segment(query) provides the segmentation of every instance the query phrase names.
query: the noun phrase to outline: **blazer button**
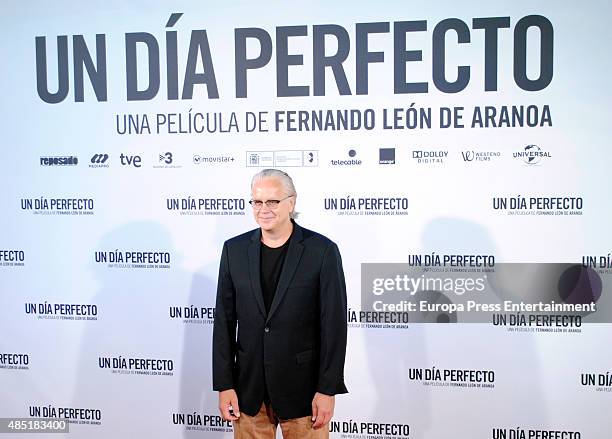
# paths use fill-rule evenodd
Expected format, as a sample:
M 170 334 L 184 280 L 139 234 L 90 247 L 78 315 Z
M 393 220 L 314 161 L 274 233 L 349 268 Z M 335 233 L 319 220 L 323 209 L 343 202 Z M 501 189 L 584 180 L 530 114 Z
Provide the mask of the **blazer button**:
M 264 330 L 266 333 L 270 332 L 270 329 L 267 325 L 264 329 Z

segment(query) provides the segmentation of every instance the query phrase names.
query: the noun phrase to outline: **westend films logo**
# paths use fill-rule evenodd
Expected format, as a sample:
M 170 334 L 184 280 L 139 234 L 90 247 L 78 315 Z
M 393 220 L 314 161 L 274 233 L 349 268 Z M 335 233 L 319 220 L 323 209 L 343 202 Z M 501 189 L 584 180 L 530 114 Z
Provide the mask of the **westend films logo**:
M 409 380 L 419 382 L 424 386 L 439 387 L 470 388 L 491 389 L 495 387 L 495 371 L 491 370 L 450 369 L 440 368 L 434 366 L 430 368 L 409 368 L 408 373 Z
M 169 306 L 169 318 L 176 320 L 182 320 L 182 323 L 189 324 L 214 324 L 215 307 L 200 307 L 193 305 L 189 306 Z
M 91 157 L 89 167 L 92 168 L 109 168 L 108 159 L 109 159 L 109 155 L 105 153 L 100 153 L 102 154 L 95 154 Z
M 513 158 L 522 160 L 525 164 L 530 165 L 535 165 L 542 164 L 544 160 L 552 158 L 550 152 L 543 150 L 540 146 L 533 144 L 525 146 L 522 150 L 513 153 Z
M 173 169 L 182 167 L 182 165 L 175 163 L 175 159 L 172 152 L 164 152 L 160 153 L 157 153 L 154 158 L 153 163 L 153 168 L 166 168 Z
M 487 163 L 500 158 L 501 156 L 501 152 L 495 151 L 481 151 L 469 150 L 461 151 L 462 157 L 464 162 L 477 163 Z
M 166 210 L 176 212 L 182 215 L 193 215 L 240 216 L 245 215 L 246 201 L 242 198 L 204 198 L 188 196 L 184 196 L 180 198 L 166 198 Z
M 547 197 L 531 196 L 523 196 L 519 195 L 515 197 L 492 197 L 492 210 L 509 215 L 565 216 L 572 215 L 583 215 L 583 198 L 574 196 L 551 196 Z
M 95 251 L 94 259 L 96 263 L 103 264 L 109 268 L 128 269 L 167 269 L 171 268 L 171 255 L 169 252 L 157 251 L 124 251 L 116 249 L 112 251 Z
M 395 164 L 395 148 L 379 148 L 379 164 Z
M 273 167 L 316 167 L 319 165 L 318 158 L 318 150 L 273 150 L 269 151 L 246 151 L 246 167 L 264 167 L 268 168 Z
M 362 165 L 362 160 L 357 158 L 357 153 L 356 149 L 348 149 L 347 154 L 348 158 L 340 159 L 331 159 L 329 163 L 332 166 L 341 166 L 339 167 L 348 166 L 358 166 Z
M 177 426 L 184 426 L 184 430 L 189 431 L 202 431 L 224 433 L 231 433 L 233 430 L 231 421 L 224 420 L 219 414 L 203 413 L 198 413 L 195 411 L 184 413 L 172 413 L 172 423 Z
M 365 438 L 380 439 L 386 438 L 401 439 L 410 439 L 410 428 L 409 424 L 372 422 L 364 420 L 354 419 L 344 420 L 334 417 L 329 423 L 329 432 L 339 434 L 339 437 L 349 439 L 361 439 Z
M 75 156 L 49 156 L 45 157 L 40 157 L 40 166 L 76 166 L 78 163 L 78 158 Z
M 229 154 L 217 154 L 213 155 L 197 154 L 193 154 L 193 165 L 210 166 L 229 165 L 233 165 L 236 160 L 233 155 Z
M 123 374 L 157 376 L 174 376 L 174 362 L 170 359 L 148 358 L 135 358 L 119 356 L 98 356 L 98 368 L 106 370 L 110 370 L 112 374 Z
M 25 314 L 35 316 L 39 319 L 58 320 L 72 320 L 76 321 L 89 320 L 98 320 L 98 305 L 86 304 L 52 303 L 46 301 L 44 302 L 24 302 Z
M 20 267 L 25 266 L 25 250 L 16 250 L 0 249 L 0 267 Z
M 412 158 L 419 164 L 424 165 L 438 165 L 443 164 L 445 160 L 448 156 L 448 150 L 413 150 L 412 154 Z
M 29 369 L 30 362 L 30 358 L 29 354 L 25 353 L 0 353 L 0 369 L 25 370 Z
M 51 418 L 60 419 L 70 424 L 89 425 L 102 425 L 103 412 L 99 409 L 80 407 L 69 407 L 68 405 L 57 407 L 50 404 L 44 405 L 33 405 L 29 406 L 29 416 L 32 418 Z

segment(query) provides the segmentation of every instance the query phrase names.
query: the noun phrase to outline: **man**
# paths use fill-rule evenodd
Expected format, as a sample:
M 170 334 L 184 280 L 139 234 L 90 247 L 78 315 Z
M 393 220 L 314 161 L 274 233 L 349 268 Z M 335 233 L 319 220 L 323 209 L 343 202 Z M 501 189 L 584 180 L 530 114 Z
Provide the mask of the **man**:
M 259 228 L 227 240 L 224 244 L 220 264 L 213 335 L 213 389 L 219 392 L 219 408 L 224 420 L 233 421 L 234 438 L 274 438 L 279 422 L 285 439 L 329 438 L 328 422 L 333 415 L 336 394 L 347 393 L 343 374 L 347 336 L 346 313 L 346 289 L 340 253 L 336 244 L 322 235 L 299 226 L 295 221 L 296 190 L 289 175 L 276 169 L 265 169 L 254 176 L 251 185 L 253 214 Z

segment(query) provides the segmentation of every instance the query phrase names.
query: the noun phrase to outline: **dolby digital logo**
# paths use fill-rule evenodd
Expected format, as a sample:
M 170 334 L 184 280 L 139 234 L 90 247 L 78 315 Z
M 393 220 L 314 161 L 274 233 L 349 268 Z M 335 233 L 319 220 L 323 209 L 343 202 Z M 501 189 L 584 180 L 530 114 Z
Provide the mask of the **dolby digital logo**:
M 448 150 L 412 150 L 412 157 L 418 164 L 423 165 L 438 165 L 443 164 L 445 160 L 448 156 Z

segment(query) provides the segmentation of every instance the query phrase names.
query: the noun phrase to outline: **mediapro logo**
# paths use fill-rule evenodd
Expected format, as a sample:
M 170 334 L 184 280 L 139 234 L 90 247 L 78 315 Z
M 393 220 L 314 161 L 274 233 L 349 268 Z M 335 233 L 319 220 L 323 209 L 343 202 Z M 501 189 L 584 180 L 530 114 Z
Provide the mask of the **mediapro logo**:
M 94 168 L 99 168 L 104 167 L 108 168 L 109 164 L 107 163 L 109 156 L 109 155 L 104 153 L 102 154 L 95 154 L 91 157 L 89 167 Z

